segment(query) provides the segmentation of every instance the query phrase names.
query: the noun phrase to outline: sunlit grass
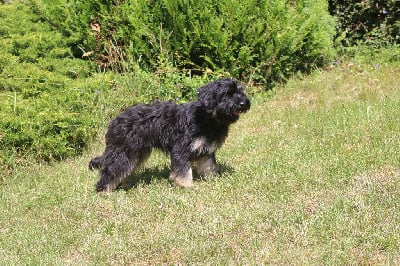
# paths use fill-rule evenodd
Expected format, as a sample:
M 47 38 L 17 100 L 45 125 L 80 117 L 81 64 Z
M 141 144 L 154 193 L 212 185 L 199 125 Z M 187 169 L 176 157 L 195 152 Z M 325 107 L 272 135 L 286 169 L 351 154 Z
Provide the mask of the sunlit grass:
M 87 170 L 87 163 L 92 156 L 101 152 L 104 144 L 102 139 L 84 156 L 48 166 L 33 165 L 17 169 L 14 176 L 6 178 L 0 191 L 0 203 L 2 207 L 0 218 L 0 264 L 58 264 L 63 265 L 134 264 L 279 264 L 283 265 L 324 264 L 400 264 L 399 250 L 400 198 L 400 111 L 399 64 L 378 66 L 354 63 L 341 65 L 330 70 L 300 79 L 293 79 L 266 98 L 254 96 L 252 110 L 233 126 L 228 139 L 217 155 L 217 161 L 222 164 L 223 174 L 205 181 L 197 179 L 193 191 L 171 187 L 168 183 L 169 160 L 158 152 L 131 178 L 135 186 L 129 190 L 120 190 L 107 196 L 96 194 L 93 187 L 97 179 L 96 174 Z

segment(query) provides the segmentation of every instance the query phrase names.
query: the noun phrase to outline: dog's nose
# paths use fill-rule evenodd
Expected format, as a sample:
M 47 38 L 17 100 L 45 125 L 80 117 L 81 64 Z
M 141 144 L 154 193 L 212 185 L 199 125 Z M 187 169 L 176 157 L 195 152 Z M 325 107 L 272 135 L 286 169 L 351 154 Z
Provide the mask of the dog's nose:
M 245 106 L 245 102 L 240 102 L 239 105 L 240 107 L 244 107 Z

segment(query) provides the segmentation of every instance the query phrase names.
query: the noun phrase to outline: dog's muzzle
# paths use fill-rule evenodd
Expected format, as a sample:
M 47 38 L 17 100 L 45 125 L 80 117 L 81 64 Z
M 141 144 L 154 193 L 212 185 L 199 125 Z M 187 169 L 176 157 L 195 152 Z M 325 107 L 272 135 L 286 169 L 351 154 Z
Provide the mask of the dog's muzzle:
M 241 101 L 238 105 L 238 109 L 233 112 L 234 115 L 236 116 L 240 116 L 241 113 L 247 112 L 250 108 L 250 102 L 247 98 L 245 101 Z

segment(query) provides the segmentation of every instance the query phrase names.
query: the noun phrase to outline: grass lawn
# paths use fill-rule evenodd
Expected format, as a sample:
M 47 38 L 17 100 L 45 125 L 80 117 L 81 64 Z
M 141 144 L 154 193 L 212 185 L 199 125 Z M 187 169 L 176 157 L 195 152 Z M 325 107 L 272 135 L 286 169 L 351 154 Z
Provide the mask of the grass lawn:
M 400 262 L 400 62 L 379 65 L 371 64 L 347 63 L 308 77 L 293 79 L 267 96 L 254 98 L 251 111 L 241 117 L 240 121 L 234 125 L 224 146 L 216 155 L 224 171 L 222 175 L 205 180 L 196 180 L 194 190 L 186 190 L 170 186 L 167 182 L 169 163 L 163 154 L 154 154 L 142 169 L 132 176 L 133 189 L 120 190 L 107 196 L 94 193 L 96 174 L 86 169 L 89 159 L 103 151 L 102 138 L 85 156 L 52 165 L 34 165 L 18 168 L 14 175 L 3 179 L 0 191 L 0 265 L 77 265 L 222 264 L 334 265 L 339 264 L 394 265 Z

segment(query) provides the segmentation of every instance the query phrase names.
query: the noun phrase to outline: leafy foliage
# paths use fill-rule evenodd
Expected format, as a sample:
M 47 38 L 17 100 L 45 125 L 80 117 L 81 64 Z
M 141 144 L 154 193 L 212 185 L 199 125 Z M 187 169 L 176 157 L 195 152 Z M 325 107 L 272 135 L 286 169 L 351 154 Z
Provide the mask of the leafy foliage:
M 3 4 L 0 10 L 1 23 L 0 28 L 0 121 L 0 170 L 7 166 L 12 166 L 16 159 L 27 154 L 34 154 L 37 159 L 42 160 L 59 159 L 78 154 L 88 145 L 89 141 L 96 132 L 95 127 L 99 124 L 100 114 L 95 111 L 99 103 L 95 91 L 107 87 L 107 83 L 93 75 L 93 64 L 88 61 L 74 59 L 68 47 L 68 40 L 62 34 L 55 32 L 37 16 L 31 14 L 25 5 L 19 4 Z M 14 21 L 19 21 L 17 26 Z
M 103 121 L 107 121 L 113 115 L 121 111 L 121 106 L 127 106 L 139 101 L 146 101 L 156 98 L 178 98 L 183 101 L 188 98 L 193 98 L 195 89 L 205 82 L 203 77 L 190 78 L 190 76 L 178 74 L 166 64 L 162 73 L 152 74 L 144 71 L 136 66 L 129 74 L 116 75 L 111 72 L 103 73 L 96 72 L 96 64 L 89 60 L 76 59 L 70 47 L 74 43 L 75 37 L 65 35 L 53 30 L 51 25 L 36 15 L 24 4 L 2 4 L 0 11 L 0 176 L 6 175 L 22 157 L 48 161 L 61 159 L 80 154 L 91 142 L 100 127 L 104 127 Z M 14 21 L 19 21 L 17 27 Z M 50 8 L 57 8 L 53 4 Z
M 398 19 L 400 15 L 400 2 L 396 0 L 388 0 L 366 1 L 359 0 L 355 1 L 337 0 L 329 0 L 329 7 L 330 13 L 338 19 L 337 31 L 338 41 L 345 46 L 350 46 L 360 42 L 379 47 L 395 43 L 400 44 L 400 22 Z
M 38 14 L 69 36 L 73 36 L 83 55 L 89 55 L 95 59 L 102 68 L 108 67 L 121 71 L 131 70 L 133 65 L 138 64 L 143 68 L 154 71 L 160 69 L 166 63 L 179 68 L 203 72 L 209 69 L 213 71 L 226 71 L 244 81 L 254 80 L 265 83 L 283 79 L 297 71 L 307 71 L 326 62 L 333 56 L 332 39 L 334 32 L 334 20 L 329 15 L 326 1 L 273 1 L 266 0 L 224 1 L 211 0 L 201 1 L 172 0 L 154 1 L 139 0 L 91 2 L 79 1 L 63 1 L 31 0 L 30 4 Z

